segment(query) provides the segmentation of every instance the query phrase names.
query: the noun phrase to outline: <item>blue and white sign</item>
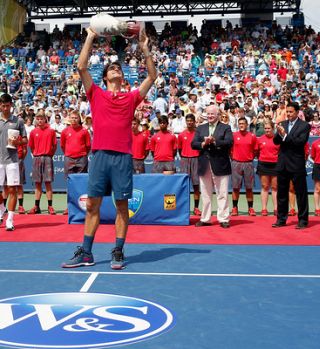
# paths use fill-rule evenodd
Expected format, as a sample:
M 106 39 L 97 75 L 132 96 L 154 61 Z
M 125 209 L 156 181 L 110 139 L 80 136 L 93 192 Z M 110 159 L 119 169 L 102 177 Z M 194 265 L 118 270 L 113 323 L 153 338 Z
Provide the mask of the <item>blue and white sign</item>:
M 0 300 L 0 346 L 19 348 L 105 348 L 132 343 L 151 338 L 158 335 L 171 328 L 174 324 L 174 318 L 171 312 L 161 305 L 141 299 L 109 294 L 85 293 L 53 293 L 49 294 L 30 295 Z

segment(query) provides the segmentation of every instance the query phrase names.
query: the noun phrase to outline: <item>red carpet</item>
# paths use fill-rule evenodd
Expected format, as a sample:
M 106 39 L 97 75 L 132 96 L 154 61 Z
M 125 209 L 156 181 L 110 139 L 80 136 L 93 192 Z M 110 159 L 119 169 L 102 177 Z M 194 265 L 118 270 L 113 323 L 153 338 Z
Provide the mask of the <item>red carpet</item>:
M 198 219 L 198 217 L 191 217 L 190 226 L 158 226 L 134 225 L 130 226 L 127 239 L 127 243 L 170 244 L 208 244 L 261 245 L 320 245 L 320 217 L 310 217 L 310 223 L 308 228 L 304 230 L 296 230 L 295 226 L 297 222 L 297 217 L 290 218 L 286 227 L 276 229 L 271 228 L 271 224 L 275 221 L 275 217 L 258 217 L 239 216 L 231 218 L 231 228 L 227 229 L 221 228 L 214 217 L 212 217 L 213 225 L 208 227 L 202 227 L 198 228 L 193 225 Z M 5 242 L 68 242 L 81 243 L 83 234 L 83 225 L 68 225 L 66 216 L 58 215 L 54 216 L 44 215 L 33 216 L 23 215 L 15 215 L 15 224 L 16 230 L 12 232 L 5 231 L 3 222 L 0 231 L 0 241 Z M 114 229 L 113 225 L 100 225 L 96 235 L 95 242 L 114 242 Z

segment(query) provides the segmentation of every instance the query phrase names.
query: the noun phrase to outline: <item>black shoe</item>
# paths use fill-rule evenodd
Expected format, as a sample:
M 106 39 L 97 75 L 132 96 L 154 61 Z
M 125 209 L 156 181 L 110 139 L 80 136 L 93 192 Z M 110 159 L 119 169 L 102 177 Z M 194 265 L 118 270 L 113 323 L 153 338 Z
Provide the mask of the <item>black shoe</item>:
M 273 229 L 274 228 L 277 228 L 286 226 L 286 222 L 276 221 L 276 222 L 272 224 Z
M 221 222 L 220 225 L 220 227 L 225 228 L 229 228 L 230 227 L 230 223 L 228 222 Z
M 300 222 L 295 226 L 295 230 L 296 229 L 302 230 L 307 228 L 307 223 L 300 223 Z
M 123 253 L 121 249 L 116 247 L 116 248 L 113 249 L 111 253 L 112 254 L 112 258 L 110 263 L 111 269 L 116 270 L 121 270 L 125 268 L 124 254 Z
M 205 222 L 200 221 L 196 222 L 195 226 L 198 227 L 206 226 L 210 226 L 213 224 L 206 222 Z

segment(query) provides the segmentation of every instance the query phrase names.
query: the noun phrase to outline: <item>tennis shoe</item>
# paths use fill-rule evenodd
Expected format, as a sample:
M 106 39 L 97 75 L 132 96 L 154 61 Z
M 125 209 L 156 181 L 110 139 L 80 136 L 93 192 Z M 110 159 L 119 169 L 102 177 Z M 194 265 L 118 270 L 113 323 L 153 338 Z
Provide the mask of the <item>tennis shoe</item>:
M 116 270 L 120 270 L 125 268 L 124 256 L 122 250 L 119 248 L 114 248 L 111 253 L 112 255 L 111 264 L 110 262 L 111 269 Z
M 52 206 L 48 206 L 48 213 L 51 215 L 55 215 L 56 213 L 53 207 Z
M 7 220 L 6 223 L 6 231 L 14 231 L 14 226 L 12 221 L 11 220 Z
M 26 213 L 24 207 L 23 206 L 19 206 L 18 209 L 18 213 L 21 214 L 25 214 Z
M 231 216 L 238 216 L 239 212 L 238 214 L 238 208 L 237 207 L 233 207 L 231 212 Z
M 261 216 L 268 216 L 268 211 L 265 209 L 264 208 L 261 212 Z
M 194 215 L 198 216 L 202 216 L 200 215 L 202 214 L 199 208 L 194 208 Z
M 37 206 L 35 206 L 29 210 L 28 214 L 41 214 L 41 209 Z
M 289 216 L 295 216 L 296 214 L 296 212 L 294 208 L 293 208 L 289 210 L 288 215 Z
M 61 267 L 64 268 L 74 268 L 84 266 L 91 266 L 95 265 L 93 255 L 92 253 L 88 253 L 84 251 L 83 247 L 79 246 L 78 246 L 77 250 L 74 252 L 74 256 L 69 260 L 68 261 L 63 263 Z
M 256 212 L 255 211 L 251 206 L 248 210 L 249 217 L 250 216 L 256 216 Z

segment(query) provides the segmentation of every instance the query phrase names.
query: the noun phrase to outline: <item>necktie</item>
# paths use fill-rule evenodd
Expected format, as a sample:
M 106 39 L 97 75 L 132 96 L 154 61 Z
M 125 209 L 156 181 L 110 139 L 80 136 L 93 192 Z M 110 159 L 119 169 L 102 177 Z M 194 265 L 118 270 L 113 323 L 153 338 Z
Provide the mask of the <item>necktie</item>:
M 216 124 L 210 124 L 209 127 L 209 135 L 212 136 L 213 136 L 213 132 L 214 134 Z
M 293 122 L 289 122 L 288 131 L 289 134 L 294 124 Z

